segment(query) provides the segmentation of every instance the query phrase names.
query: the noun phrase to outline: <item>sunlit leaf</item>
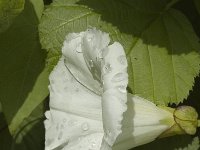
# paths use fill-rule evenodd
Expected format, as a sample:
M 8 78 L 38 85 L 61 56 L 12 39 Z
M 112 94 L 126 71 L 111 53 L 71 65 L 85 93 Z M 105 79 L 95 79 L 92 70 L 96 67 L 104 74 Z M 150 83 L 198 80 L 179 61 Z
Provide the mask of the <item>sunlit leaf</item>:
M 36 15 L 38 18 L 40 20 L 42 13 L 44 9 L 44 4 L 43 0 L 30 0 L 30 1 L 32 4 L 35 11 Z
M 47 49 L 49 52 L 48 62 L 51 69 L 56 64 L 61 50 L 62 44 L 66 35 L 71 32 L 79 32 L 91 27 L 95 27 L 101 30 L 109 33 L 113 41 L 118 41 L 124 46 L 129 63 L 129 90 L 133 93 L 148 99 L 158 104 L 178 103 L 187 97 L 194 83 L 194 78 L 198 75 L 200 67 L 200 57 L 199 52 L 200 46 L 198 42 L 199 40 L 194 31 L 190 23 L 184 15 L 179 11 L 168 7 L 168 0 L 155 0 L 151 1 L 145 0 L 141 0 L 127 1 L 129 0 L 115 1 L 111 0 L 107 1 L 103 0 L 99 1 L 91 0 L 55 0 L 53 4 L 45 11 L 39 27 L 40 31 L 40 40 L 43 48 Z

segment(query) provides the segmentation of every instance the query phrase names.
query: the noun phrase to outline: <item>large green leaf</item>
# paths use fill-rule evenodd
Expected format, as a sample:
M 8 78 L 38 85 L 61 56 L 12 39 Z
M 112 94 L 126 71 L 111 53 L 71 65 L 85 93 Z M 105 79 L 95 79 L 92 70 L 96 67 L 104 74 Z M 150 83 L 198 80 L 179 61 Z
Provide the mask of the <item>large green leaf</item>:
M 48 81 L 48 77 L 49 73 L 47 69 L 44 69 L 38 76 L 38 77 L 35 82 L 33 88 L 29 93 L 24 102 L 18 110 L 12 120 L 10 124 L 9 128 L 11 132 L 11 133 L 15 131 L 21 123 L 25 117 L 26 118 L 31 113 L 33 109 L 47 97 L 48 93 L 48 89 L 47 87 L 49 82 Z
M 38 36 L 38 28 L 37 30 L 38 22 L 38 17 L 31 2 L 27 0 L 25 4 L 24 10 L 15 20 L 8 30 L 0 35 L 0 67 L 1 71 L 0 78 L 0 100 L 2 104 L 3 110 L 11 132 L 13 134 L 25 117 L 29 116 L 32 111 L 48 94 L 47 85 L 48 87 L 48 72 L 44 69 L 45 63 L 46 52 L 41 49 Z M 42 10 L 38 8 L 37 10 Z
M 197 10 L 194 2 L 196 0 L 190 1 L 186 0 L 182 0 L 180 1 L 173 6 L 175 8 L 182 12 L 188 19 L 191 23 L 197 35 L 200 37 L 200 15 Z M 199 1 L 200 2 L 199 0 L 196 1 Z
M 87 28 L 94 27 L 109 33 L 113 41 L 118 41 L 124 46 L 127 56 L 129 64 L 128 73 L 129 71 L 129 90 L 133 93 L 149 99 L 157 104 L 178 103 L 187 97 L 194 83 L 194 78 L 198 75 L 200 68 L 200 57 L 199 52 L 200 46 L 198 42 L 199 40 L 194 31 L 190 23 L 182 13 L 175 9 L 169 8 L 168 0 L 154 0 L 150 1 L 146 0 L 135 0 L 131 1 L 127 0 L 102 0 L 98 1 L 92 0 L 55 0 L 53 4 L 45 11 L 39 26 L 41 46 L 49 51 L 49 58 L 48 60 L 50 68 L 55 65 L 58 59 L 65 36 L 71 32 L 78 32 L 86 30 Z
M 0 3 L 0 33 L 4 31 L 9 27 L 13 20 L 24 8 L 24 6 L 25 0 L 1 0 Z

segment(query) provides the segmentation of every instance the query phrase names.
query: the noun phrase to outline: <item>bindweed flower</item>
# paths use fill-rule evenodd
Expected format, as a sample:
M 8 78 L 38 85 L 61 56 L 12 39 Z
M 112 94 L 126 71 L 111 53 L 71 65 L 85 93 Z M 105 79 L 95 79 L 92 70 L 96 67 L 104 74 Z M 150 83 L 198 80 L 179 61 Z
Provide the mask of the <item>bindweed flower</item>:
M 62 56 L 49 77 L 50 81 L 49 89 L 50 91 L 50 110 L 45 113 L 46 117 L 45 124 L 46 133 L 45 150 L 52 150 L 124 150 L 153 141 L 158 137 L 162 137 L 185 133 L 194 134 L 198 125 L 197 114 L 193 108 L 186 106 L 180 108 L 174 109 L 166 107 L 159 107 L 149 101 L 137 96 L 127 93 L 128 76 L 127 71 L 127 62 L 124 50 L 120 43 L 115 42 L 109 46 L 110 39 L 108 34 L 95 29 L 91 29 L 80 33 L 72 33 L 67 36 L 62 49 Z

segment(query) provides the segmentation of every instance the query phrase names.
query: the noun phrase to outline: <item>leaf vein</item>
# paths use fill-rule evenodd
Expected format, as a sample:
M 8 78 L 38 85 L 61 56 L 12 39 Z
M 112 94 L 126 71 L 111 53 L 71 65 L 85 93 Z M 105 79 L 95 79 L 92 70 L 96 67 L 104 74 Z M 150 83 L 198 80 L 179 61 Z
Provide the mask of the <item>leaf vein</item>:
M 151 74 L 151 77 L 152 81 L 151 79 L 153 88 L 151 89 L 153 89 L 152 94 L 153 100 L 155 100 L 155 87 L 153 75 L 153 69 L 152 65 L 153 67 L 152 63 L 151 56 L 149 48 L 149 45 L 147 45 L 147 50 L 149 58 L 149 62 Z
M 48 34 L 50 34 L 55 31 L 58 30 L 60 30 L 58 29 L 64 26 L 67 24 L 71 23 L 72 21 L 72 23 L 78 19 L 80 19 L 86 17 L 86 18 L 91 15 L 95 15 L 91 12 L 87 12 L 89 13 L 86 13 L 80 16 L 72 18 L 73 19 L 65 20 L 66 22 L 61 23 L 59 26 L 57 26 L 51 30 Z
M 166 35 L 168 38 L 168 40 L 171 52 L 170 59 L 171 57 L 171 65 L 172 69 L 171 67 L 172 71 L 173 77 L 172 76 L 174 88 L 174 93 L 176 98 L 176 102 L 178 100 L 177 89 L 177 85 L 175 77 L 175 72 L 174 61 L 173 56 L 174 52 L 170 38 L 168 32 L 167 27 L 163 18 L 162 19 L 163 24 L 166 34 Z

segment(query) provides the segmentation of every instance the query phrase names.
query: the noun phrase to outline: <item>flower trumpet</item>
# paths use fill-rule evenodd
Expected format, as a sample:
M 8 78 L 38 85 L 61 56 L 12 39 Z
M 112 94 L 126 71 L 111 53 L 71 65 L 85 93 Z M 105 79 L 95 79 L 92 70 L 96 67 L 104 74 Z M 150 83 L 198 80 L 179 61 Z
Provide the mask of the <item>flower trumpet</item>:
M 127 62 L 123 47 L 120 43 L 115 42 L 109 46 L 110 39 L 108 34 L 95 29 L 91 29 L 80 33 L 72 33 L 67 36 L 62 49 L 62 56 L 49 77 L 50 81 L 49 89 L 50 91 L 50 110 L 45 113 L 47 119 L 45 121 L 46 136 L 45 147 L 46 150 L 107 150 L 124 150 L 153 141 L 158 137 L 162 137 L 185 133 L 194 134 L 199 123 L 197 120 L 198 115 L 194 109 L 187 106 L 174 109 L 166 107 L 159 107 L 149 101 L 137 96 L 127 93 L 128 76 L 127 71 Z

